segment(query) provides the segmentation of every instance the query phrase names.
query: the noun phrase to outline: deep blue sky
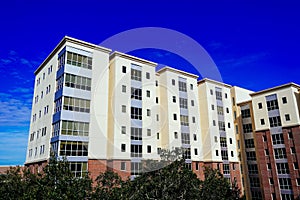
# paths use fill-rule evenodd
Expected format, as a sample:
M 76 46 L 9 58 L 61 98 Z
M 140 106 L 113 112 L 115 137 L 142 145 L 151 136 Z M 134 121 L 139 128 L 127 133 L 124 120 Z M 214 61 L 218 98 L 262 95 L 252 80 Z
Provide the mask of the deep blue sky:
M 120 32 L 139 27 L 162 27 L 178 31 L 192 38 L 204 47 L 216 64 L 225 83 L 242 87 L 255 91 L 290 82 L 300 83 L 299 53 L 300 35 L 300 7 L 298 1 L 285 1 L 264 3 L 259 1 L 207 1 L 179 1 L 137 0 L 109 1 L 66 1 L 49 0 L 41 1 L 16 1 L 12 0 L 0 2 L 0 21 L 1 25 L 0 56 L 0 165 L 24 164 L 26 149 L 34 80 L 33 72 L 62 38 L 66 35 L 97 44 L 109 37 Z M 131 52 L 134 55 L 193 72 L 192 66 L 186 60 L 169 52 L 152 49 Z

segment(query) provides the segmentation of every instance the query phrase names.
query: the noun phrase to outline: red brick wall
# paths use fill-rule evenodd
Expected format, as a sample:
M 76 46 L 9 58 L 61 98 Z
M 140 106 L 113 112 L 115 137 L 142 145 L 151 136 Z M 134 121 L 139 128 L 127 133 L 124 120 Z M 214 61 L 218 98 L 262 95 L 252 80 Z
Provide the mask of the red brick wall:
M 261 187 L 263 188 L 262 194 L 264 199 L 267 200 L 272 199 L 272 193 L 275 193 L 277 199 L 280 199 L 281 194 L 280 193 L 280 186 L 278 180 L 276 164 L 274 157 L 274 154 L 271 135 L 269 130 L 266 131 L 256 132 L 255 140 L 256 144 L 256 153 L 259 170 L 260 179 L 261 183 Z M 300 166 L 300 126 L 290 128 L 283 128 L 283 134 L 286 151 L 288 164 L 289 166 L 293 192 L 296 199 L 300 194 L 300 188 L 297 184 L 296 180 L 300 177 L 299 174 L 299 170 L 294 170 L 293 162 L 298 162 L 298 166 Z M 290 147 L 295 147 L 296 154 L 291 154 Z M 289 139 L 288 133 L 292 129 L 293 139 Z M 273 178 L 274 184 L 270 186 L 269 178 Z M 272 169 L 270 170 L 267 169 L 267 163 L 270 163 Z M 263 140 L 263 135 L 266 135 L 268 141 L 264 142 Z M 268 149 L 269 153 L 269 157 L 265 155 L 265 149 Z
M 94 182 L 95 180 L 99 175 L 101 173 L 105 172 L 107 169 L 107 160 L 103 160 L 89 159 L 88 162 L 88 170 L 90 174 L 90 177 Z

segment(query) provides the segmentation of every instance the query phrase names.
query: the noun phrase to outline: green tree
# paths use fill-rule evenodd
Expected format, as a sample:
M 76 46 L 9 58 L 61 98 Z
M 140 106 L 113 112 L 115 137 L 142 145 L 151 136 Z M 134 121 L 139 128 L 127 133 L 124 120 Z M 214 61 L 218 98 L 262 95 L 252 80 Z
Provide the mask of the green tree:
M 7 172 L 6 174 L 1 174 L 0 177 L 0 198 L 3 199 L 9 199 L 7 200 L 14 199 L 22 199 L 23 197 L 23 193 L 25 192 L 25 188 L 22 180 L 21 169 L 20 167 L 16 167 L 14 168 L 10 168 Z
M 111 171 L 107 171 L 105 172 L 100 174 L 96 179 L 96 184 L 92 197 L 94 199 L 122 199 L 124 193 L 123 190 L 124 187 L 122 187 L 125 183 L 118 174 Z
M 40 181 L 40 186 L 37 192 L 38 198 L 49 199 L 82 199 L 90 197 L 92 189 L 91 184 L 92 182 L 88 175 L 80 178 L 74 176 L 70 169 L 69 163 L 66 159 L 60 160 L 54 157 L 51 157 L 48 164 L 44 169 L 43 176 Z
M 208 199 L 215 200 L 213 199 L 224 200 L 231 200 L 240 199 L 240 191 L 235 182 L 231 185 L 229 181 L 224 178 L 220 171 L 215 169 L 209 168 L 205 168 L 204 173 L 205 177 L 204 181 L 201 181 L 200 194 L 200 199 Z

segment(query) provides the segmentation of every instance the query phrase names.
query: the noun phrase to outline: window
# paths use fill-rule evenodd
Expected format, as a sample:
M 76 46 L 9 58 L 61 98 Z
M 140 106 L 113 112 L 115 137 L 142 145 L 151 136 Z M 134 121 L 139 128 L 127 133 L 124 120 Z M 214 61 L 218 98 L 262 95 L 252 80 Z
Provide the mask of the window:
M 234 153 L 235 152 L 231 151 L 231 157 L 234 157 Z
M 237 117 L 237 114 L 235 110 L 234 112 L 234 119 L 238 118 Z
M 141 174 L 142 170 L 142 163 L 140 162 L 131 162 L 131 175 L 137 175 Z
M 126 113 L 126 106 L 124 105 L 122 105 L 122 112 L 125 113 Z
M 122 85 L 122 92 L 125 93 L 126 93 L 126 86 L 124 85 Z
M 231 128 L 231 124 L 229 122 L 228 124 L 228 128 Z
M 293 200 L 294 199 L 294 195 L 292 194 L 281 194 L 281 199 L 284 200 Z M 275 199 L 275 198 L 274 197 L 274 199 Z
M 182 115 L 180 115 L 180 121 L 182 126 L 189 126 L 189 121 L 188 116 Z
M 276 98 L 275 100 L 267 101 L 267 107 L 268 111 L 275 110 L 275 109 L 279 109 L 278 104 L 278 102 Z
M 150 91 L 148 89 L 146 92 L 146 96 L 149 97 L 150 97 Z
M 232 138 L 229 138 L 230 144 L 232 144 Z
M 218 100 L 222 100 L 222 92 L 218 91 L 214 92 L 216 93 L 216 99 Z
M 42 130 L 42 136 L 45 136 L 47 133 L 47 127 L 43 127 Z M 88 123 L 87 122 L 87 124 L 88 124 Z M 75 128 L 75 130 L 76 130 L 76 129 Z
M 286 97 L 282 97 L 282 103 L 285 104 L 287 103 L 287 98 Z
M 187 90 L 186 82 L 179 81 L 179 91 L 186 92 Z
M 142 145 L 133 145 L 132 143 L 131 148 L 131 157 L 142 157 Z
M 258 174 L 258 168 L 257 164 L 248 164 L 248 173 L 252 175 L 254 174 Z
M 149 145 L 147 145 L 147 153 L 151 153 L 151 146 Z
M 214 90 L 210 89 L 210 94 L 213 95 L 213 91 Z
M 131 98 L 139 100 L 142 100 L 142 89 L 131 87 Z
M 121 128 L 121 132 L 122 134 L 126 134 L 126 126 L 122 126 Z
M 285 119 L 286 121 L 290 121 L 290 115 L 289 114 L 285 114 Z
M 269 150 L 267 149 L 263 150 L 265 151 L 265 155 L 268 156 L 269 156 Z
M 194 141 L 197 141 L 197 135 L 195 134 L 193 134 Z
M 157 154 L 160 155 L 161 153 L 161 148 L 157 148 Z
M 181 108 L 187 109 L 188 108 L 187 104 L 189 103 L 187 103 L 188 101 L 188 100 L 184 98 L 179 98 L 180 108 Z
M 173 114 L 173 120 L 177 120 L 177 114 Z
M 67 87 L 69 87 L 84 90 L 90 91 L 91 89 L 91 79 L 89 78 L 84 77 L 76 75 L 70 74 L 65 74 L 65 81 L 64 85 Z M 63 82 L 63 77 L 64 79 L 63 75 L 61 78 L 57 80 L 57 85 L 58 83 L 57 90 L 58 90 L 62 87 L 61 85 Z M 49 89 L 50 91 L 50 86 Z M 47 91 L 46 92 L 47 94 Z
M 281 126 L 281 121 L 280 116 L 276 116 L 278 117 L 269 117 L 270 127 L 276 127 Z
M 219 154 L 218 150 L 214 151 L 216 152 L 216 156 L 219 156 Z
M 294 162 L 294 169 L 299 169 L 299 167 L 297 162 Z
M 175 81 L 176 80 L 172 79 L 172 85 L 176 86 L 175 85 Z
M 262 109 L 262 103 L 258 103 L 258 108 L 261 109 Z
M 218 106 L 217 107 L 217 111 L 218 115 L 224 115 L 223 108 L 224 107 Z
M 181 133 L 181 138 L 182 144 L 190 144 L 190 134 L 188 133 Z
M 290 150 L 291 150 L 291 154 L 295 154 L 296 152 L 295 147 L 291 147 Z
M 229 108 L 226 108 L 226 112 L 229 113 Z
M 131 70 L 131 80 L 140 81 L 142 80 L 142 76 L 141 75 L 142 72 L 140 70 L 132 69 Z
M 41 100 L 43 97 L 43 91 L 41 91 Z
M 266 142 L 267 142 L 267 138 L 266 135 L 261 136 L 263 137 L 263 141 Z
M 235 126 L 236 134 L 240 133 L 239 132 L 238 125 Z
M 213 120 L 213 126 L 216 126 L 216 122 L 217 121 Z
M 131 127 L 131 140 L 142 140 L 142 128 Z
M 87 142 L 73 141 L 61 141 L 60 144 L 60 150 L 59 155 L 62 156 L 88 156 L 88 144 Z
M 192 123 L 195 123 L 195 117 L 192 117 Z
M 126 66 L 122 66 L 122 73 L 126 73 Z
M 150 73 L 148 72 L 146 72 L 146 79 L 150 79 Z
M 159 133 L 157 133 L 157 139 L 161 138 L 160 137 Z
M 70 97 L 64 97 L 63 109 L 66 110 L 78 112 L 82 112 L 89 113 L 90 111 L 90 101 L 88 100 L 76 98 Z M 58 100 L 56 102 L 60 100 L 58 98 Z
M 246 118 L 251 117 L 250 113 L 250 109 L 244 109 L 246 110 L 241 110 L 241 112 L 242 118 Z
M 273 178 L 269 178 L 269 182 L 271 186 L 272 184 L 273 186 L 274 182 Z
M 221 154 L 222 160 L 228 160 L 228 154 L 227 150 L 221 150 Z
M 300 178 L 297 178 L 296 180 L 298 187 L 300 184 Z
M 156 117 L 156 121 L 159 121 L 159 115 L 157 113 Z
M 121 152 L 125 152 L 126 150 L 126 144 L 121 144 Z
M 265 125 L 265 123 L 264 119 L 260 119 L 261 125 Z
M 191 100 L 191 106 L 194 106 L 194 100 Z
M 286 149 L 284 148 L 278 148 L 274 149 L 275 160 L 276 159 L 285 159 L 286 157 Z
M 229 164 L 223 164 L 223 174 L 230 174 L 230 169 Z
M 147 136 L 151 136 L 151 129 L 147 129 Z
M 284 144 L 284 138 L 282 133 L 278 134 L 274 134 L 272 135 L 272 139 L 273 145 Z
M 214 110 L 214 105 L 211 105 L 211 109 Z
M 245 139 L 245 148 L 255 148 L 254 143 L 254 139 Z
M 252 124 L 243 124 L 243 132 L 246 133 L 251 133 L 252 131 Z
M 291 129 L 288 130 L 288 135 L 289 139 L 293 139 L 293 134 Z
M 227 141 L 226 137 L 220 137 L 220 146 L 223 147 L 227 147 Z
M 70 121 L 64 120 L 62 121 L 61 130 L 61 135 L 65 135 L 82 136 L 88 136 L 89 134 L 89 123 L 85 122 Z M 57 136 L 59 133 L 59 122 L 54 124 L 53 123 L 53 127 L 54 133 L 53 131 L 53 136 Z M 45 135 L 46 133 L 46 126 L 45 128 Z M 43 128 L 42 130 L 42 136 L 43 134 Z
M 131 119 L 135 119 L 142 120 L 142 108 L 131 107 Z
M 220 131 L 225 131 L 225 122 L 221 121 L 218 121 L 218 126 Z
M 250 185 L 250 187 L 260 187 L 260 182 L 258 177 L 249 177 Z
M 272 169 L 271 164 L 272 163 L 267 163 L 267 169 L 270 170 Z
M 147 116 L 151 116 L 151 110 L 149 109 L 147 109 Z
M 191 149 L 189 148 L 183 148 L 183 159 L 191 159 Z
M 276 163 L 277 171 L 278 174 L 289 174 L 290 173 L 289 170 L 288 163 Z
M 235 104 L 235 99 L 236 98 L 232 97 L 232 102 L 234 106 Z
M 215 143 L 218 143 L 218 137 L 216 136 L 214 136 L 214 139 Z
M 279 178 L 279 181 L 280 189 L 292 189 L 291 179 L 289 178 Z
M 121 168 L 119 168 L 123 171 L 127 170 L 126 169 L 126 162 L 121 162 Z
M 67 52 L 67 64 L 88 69 L 92 69 L 92 59 L 93 58 L 89 57 L 75 53 L 71 52 Z
M 178 139 L 178 132 L 174 132 L 174 138 L 177 139 Z
M 173 102 L 174 103 L 176 103 L 176 96 L 172 96 Z
M 249 160 L 252 161 L 250 160 L 255 161 L 256 160 L 256 156 L 255 151 L 248 151 L 250 152 L 246 152 L 247 161 L 248 160 Z
M 199 163 L 197 161 L 195 164 L 195 170 L 197 170 L 198 172 L 199 168 Z M 299 181 L 299 183 L 300 183 L 300 182 Z
M 159 102 L 158 97 L 156 97 L 156 102 L 158 105 Z
M 193 84 L 190 84 L 190 90 L 193 90 Z
M 194 148 L 194 154 L 197 155 L 198 155 L 198 149 L 196 148 Z

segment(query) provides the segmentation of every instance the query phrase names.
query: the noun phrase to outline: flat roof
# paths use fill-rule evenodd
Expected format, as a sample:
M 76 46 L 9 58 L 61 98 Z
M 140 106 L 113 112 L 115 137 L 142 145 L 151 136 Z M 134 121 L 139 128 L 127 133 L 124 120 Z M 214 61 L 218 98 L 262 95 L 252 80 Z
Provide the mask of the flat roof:
M 222 86 L 230 88 L 232 88 L 232 86 L 228 84 L 227 84 L 217 81 L 207 78 L 205 78 L 203 79 L 198 81 L 198 85 L 203 83 L 208 82 Z
M 36 75 L 49 61 L 57 52 L 66 42 L 68 42 L 76 44 L 97 50 L 103 51 L 104 52 L 109 53 L 113 50 L 104 47 L 80 40 L 67 36 L 65 36 L 57 45 L 52 51 L 46 58 L 39 67 L 35 70 L 34 74 Z
M 115 57 L 119 57 L 128 59 L 133 61 L 138 62 L 145 64 L 152 65 L 150 66 L 156 67 L 157 65 L 157 63 L 150 61 L 140 58 L 130 55 L 120 52 L 116 51 L 114 51 L 110 56 L 110 60 L 111 60 Z
M 199 76 L 191 73 L 180 70 L 167 66 L 164 67 L 156 72 L 159 74 L 160 74 L 166 71 L 170 71 L 172 72 L 181 74 L 185 76 L 189 76 L 189 77 L 197 79 Z
M 298 89 L 299 91 L 300 87 L 299 85 L 292 82 L 289 83 L 277 86 L 263 90 L 250 94 L 250 96 L 255 96 L 260 95 L 265 93 L 274 91 L 290 87 L 294 87 Z

